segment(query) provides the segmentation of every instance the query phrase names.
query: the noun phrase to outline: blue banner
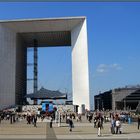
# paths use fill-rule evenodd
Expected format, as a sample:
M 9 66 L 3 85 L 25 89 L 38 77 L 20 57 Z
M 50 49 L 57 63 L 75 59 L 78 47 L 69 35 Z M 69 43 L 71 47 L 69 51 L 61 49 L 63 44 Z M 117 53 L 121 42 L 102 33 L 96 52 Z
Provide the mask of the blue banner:
M 46 103 L 42 103 L 42 111 L 46 111 Z
M 47 111 L 52 112 L 53 110 L 53 104 L 51 102 L 49 105 L 49 110 Z

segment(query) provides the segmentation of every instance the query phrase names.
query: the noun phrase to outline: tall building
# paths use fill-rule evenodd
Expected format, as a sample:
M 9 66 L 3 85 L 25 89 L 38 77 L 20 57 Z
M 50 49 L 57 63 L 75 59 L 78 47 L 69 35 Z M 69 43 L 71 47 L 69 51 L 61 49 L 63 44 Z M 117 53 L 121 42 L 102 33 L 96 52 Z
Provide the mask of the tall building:
M 89 108 L 89 81 L 88 58 L 88 53 L 87 34 L 87 30 L 86 17 L 67 17 L 63 18 L 59 18 L 37 19 L 31 19 L 23 20 L 25 19 L 18 20 L 0 21 L 0 76 L 0 109 L 10 106 L 10 105 L 21 104 L 25 101 L 26 87 L 26 69 L 27 63 L 26 65 L 27 47 L 34 47 L 34 39 L 38 42 L 37 46 L 40 47 L 60 47 L 58 46 L 71 47 L 72 49 L 72 83 L 73 103 L 80 106 L 80 108 L 83 103 L 88 110 Z M 37 83 L 35 87 L 37 87 Z

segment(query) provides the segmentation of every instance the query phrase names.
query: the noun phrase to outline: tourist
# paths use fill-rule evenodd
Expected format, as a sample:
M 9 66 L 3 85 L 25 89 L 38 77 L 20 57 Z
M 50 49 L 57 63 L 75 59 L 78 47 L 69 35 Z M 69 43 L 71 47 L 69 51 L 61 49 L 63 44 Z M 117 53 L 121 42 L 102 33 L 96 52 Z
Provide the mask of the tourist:
M 116 121 L 116 133 L 117 135 L 119 131 L 120 132 L 121 123 L 120 122 L 119 117 Z
M 79 120 L 79 116 L 77 114 L 76 119 L 77 123 Z
M 78 116 L 79 121 L 82 122 L 82 117 L 80 113 Z
M 36 114 L 32 116 L 32 120 L 35 128 L 36 126 L 37 128 L 36 122 L 37 124 L 37 115 Z
M 27 119 L 26 117 L 27 121 L 27 124 L 31 124 L 31 118 L 30 114 L 27 114 Z
M 138 128 L 139 130 L 140 122 L 140 114 L 138 117 Z
M 62 115 L 64 121 L 65 118 L 65 114 Z
M 113 116 L 111 120 L 111 133 L 114 134 L 115 134 L 115 130 L 116 122 L 114 116 Z
M 66 114 L 66 123 L 69 124 L 69 119 L 70 119 L 69 115 Z
M 120 121 L 120 124 L 119 133 L 122 134 L 122 125 Z
M 13 122 L 13 117 L 11 112 L 10 117 L 10 124 L 14 123 Z
M 94 117 L 94 128 L 96 128 L 97 118 L 98 117 Z
M 104 119 L 101 115 L 100 117 L 101 121 L 101 127 L 103 130 L 103 125 Z
M 50 120 L 50 128 L 52 128 L 53 118 L 51 115 Z
M 89 118 L 88 116 L 89 120 L 90 124 L 91 123 L 93 115 L 92 117 L 92 114 L 89 114 Z
M 59 112 L 59 118 L 58 127 L 61 127 L 61 114 Z
M 70 131 L 71 133 L 72 129 L 74 126 L 71 115 L 69 118 L 69 123 Z
M 100 136 L 101 136 L 101 127 L 102 129 L 101 119 L 98 119 L 97 126 L 97 135 Z

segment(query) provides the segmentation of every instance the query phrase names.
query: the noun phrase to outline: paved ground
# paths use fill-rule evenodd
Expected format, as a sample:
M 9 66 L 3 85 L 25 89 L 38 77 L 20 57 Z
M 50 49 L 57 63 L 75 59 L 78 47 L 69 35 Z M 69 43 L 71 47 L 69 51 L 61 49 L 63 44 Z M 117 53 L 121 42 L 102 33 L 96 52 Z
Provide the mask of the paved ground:
M 72 132 L 70 132 L 67 124 L 63 123 L 62 122 L 61 127 L 58 127 L 58 125 L 54 123 L 53 126 L 53 128 L 49 128 L 49 123 L 47 122 L 41 122 L 37 123 L 37 128 L 32 125 L 29 125 L 24 121 L 13 124 L 10 124 L 9 121 L 2 121 L 2 122 L 0 125 L 0 139 L 45 139 L 43 140 L 48 139 L 54 140 L 59 139 L 115 139 L 140 139 L 140 130 L 137 130 L 137 124 L 135 123 L 130 124 L 132 125 L 124 124 L 123 125 L 123 134 L 112 135 L 110 132 L 110 125 L 109 123 L 105 123 L 104 125 L 104 129 L 102 129 L 102 135 L 101 137 L 97 137 L 97 129 L 93 127 L 93 123 L 89 123 L 85 121 L 81 123 L 74 122 L 75 127 L 74 127 Z

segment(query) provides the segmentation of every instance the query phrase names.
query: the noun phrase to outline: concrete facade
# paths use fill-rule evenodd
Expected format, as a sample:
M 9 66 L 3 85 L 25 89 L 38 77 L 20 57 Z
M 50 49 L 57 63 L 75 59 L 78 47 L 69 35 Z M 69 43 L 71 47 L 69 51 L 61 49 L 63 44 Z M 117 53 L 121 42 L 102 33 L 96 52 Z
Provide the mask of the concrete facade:
M 16 33 L 11 30 L 0 25 L 0 109 L 3 108 L 4 108 L 10 105 L 14 105 L 15 103 L 15 92 L 16 76 Z
M 118 88 L 107 91 L 94 96 L 95 109 L 103 110 L 103 108 L 106 110 L 115 110 L 113 111 L 118 110 L 130 110 L 128 109 L 136 110 L 137 107 L 139 103 L 140 97 L 140 87 L 136 86 L 129 87 L 127 86 L 123 88 Z
M 81 110 L 81 103 L 85 104 L 87 109 L 89 109 L 89 83 L 88 66 L 88 57 L 87 40 L 87 36 L 86 19 L 85 21 L 73 29 L 71 33 L 72 39 L 72 78 L 73 96 L 73 100 L 74 104 L 79 105 L 80 105 L 79 108 L 80 106 L 79 110 Z
M 65 18 L 43 19 L 38 19 L 20 20 L 4 21 L 0 21 L 0 67 L 1 65 L 0 74 L 0 108 L 2 108 L 11 105 L 19 104 L 23 104 L 23 99 L 26 92 L 26 63 L 27 47 L 33 47 L 33 39 L 37 39 L 39 47 L 52 47 L 65 46 L 72 47 L 72 83 L 73 103 L 80 106 L 80 108 L 82 104 L 85 104 L 86 109 L 89 109 L 89 83 L 88 60 L 88 49 L 87 36 L 86 17 L 71 17 L 69 18 Z
M 122 102 L 124 98 L 132 93 L 138 89 L 136 88 L 123 88 L 121 89 L 116 89 L 112 90 L 112 109 L 114 110 L 118 108 L 122 108 L 120 107 L 123 106 L 123 108 L 126 108 L 124 103 L 121 104 L 123 105 L 119 104 L 119 102 Z

